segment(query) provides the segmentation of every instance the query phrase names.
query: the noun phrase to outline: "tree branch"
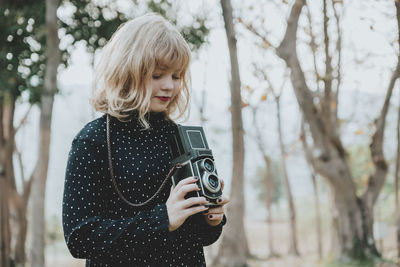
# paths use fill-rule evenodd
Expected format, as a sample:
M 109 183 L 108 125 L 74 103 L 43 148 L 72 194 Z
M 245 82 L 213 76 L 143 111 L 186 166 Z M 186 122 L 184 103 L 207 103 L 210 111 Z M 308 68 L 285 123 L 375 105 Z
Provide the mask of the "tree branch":
M 329 18 L 327 12 L 327 0 L 323 0 L 323 23 L 324 41 L 325 63 L 325 74 L 323 79 L 324 85 L 324 97 L 322 103 L 322 117 L 325 123 L 326 131 L 330 136 L 332 134 L 331 105 L 332 78 L 332 73 L 333 71 L 331 63 L 332 59 L 329 53 L 329 48 L 330 40 L 328 30 L 328 26 Z
M 304 74 L 297 57 L 296 48 L 298 22 L 302 9 L 305 4 L 305 0 L 296 0 L 293 6 L 289 17 L 285 34 L 283 39 L 277 50 L 278 56 L 282 58 L 291 70 L 291 81 L 300 107 L 307 121 L 308 121 L 315 144 L 318 149 L 318 155 L 315 155 L 324 161 L 328 161 L 329 157 L 325 126 L 319 113 L 314 103 L 314 97 L 307 85 Z
M 370 176 L 368 181 L 368 185 L 363 195 L 363 199 L 367 205 L 373 205 L 376 201 L 378 197 L 380 191 L 385 181 L 387 173 L 388 167 L 383 153 L 383 149 L 385 125 L 386 118 L 388 111 L 391 97 L 393 92 L 394 86 L 397 80 L 400 76 L 400 5 L 399 1 L 394 1 L 396 9 L 398 34 L 398 56 L 396 68 L 393 72 L 388 86 L 386 95 L 384 103 L 379 117 L 374 121 L 375 127 L 375 132 L 372 138 L 372 142 L 370 145 L 371 156 L 373 163 L 375 167 L 374 172 Z
M 248 30 L 261 39 L 266 46 L 271 48 L 274 50 L 276 50 L 276 46 L 275 48 L 265 35 L 261 34 L 260 32 L 255 29 L 253 25 L 245 22 L 240 18 L 238 18 L 238 22 L 240 23 Z
M 23 125 L 26 121 L 31 110 L 33 106 L 32 103 L 29 108 L 21 120 L 18 126 L 15 128 L 14 133 L 15 135 L 18 131 Z
M 319 73 L 317 63 L 317 59 L 316 52 L 318 48 L 318 46 L 316 43 L 315 38 L 316 40 L 313 30 L 312 23 L 312 19 L 308 4 L 306 4 L 307 18 L 309 23 L 308 24 L 308 29 L 310 36 L 310 41 L 309 45 L 310 45 L 313 57 L 313 63 L 315 76 L 316 80 L 317 92 L 320 93 L 321 91 L 321 89 L 319 85 L 319 81 L 321 80 L 321 76 Z

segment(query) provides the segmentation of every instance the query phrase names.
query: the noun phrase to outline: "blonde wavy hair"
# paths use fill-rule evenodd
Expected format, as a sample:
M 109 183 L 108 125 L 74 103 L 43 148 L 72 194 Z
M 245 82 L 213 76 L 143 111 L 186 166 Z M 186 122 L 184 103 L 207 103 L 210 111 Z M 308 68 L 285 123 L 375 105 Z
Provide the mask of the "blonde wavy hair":
M 121 121 L 126 121 L 132 112 L 137 109 L 139 120 L 146 128 L 150 127 L 144 115 L 150 111 L 150 103 L 152 91 L 150 83 L 154 69 L 166 69 L 175 71 L 180 76 L 180 89 L 178 94 L 172 99 L 165 112 L 168 118 L 177 111 L 176 118 L 180 118 L 187 109 L 189 102 L 189 90 L 188 85 L 190 80 L 189 67 L 191 57 L 189 46 L 176 28 L 162 17 L 153 13 L 148 13 L 120 25 L 102 51 L 101 57 L 95 69 L 92 94 L 90 102 L 94 109 L 117 118 Z

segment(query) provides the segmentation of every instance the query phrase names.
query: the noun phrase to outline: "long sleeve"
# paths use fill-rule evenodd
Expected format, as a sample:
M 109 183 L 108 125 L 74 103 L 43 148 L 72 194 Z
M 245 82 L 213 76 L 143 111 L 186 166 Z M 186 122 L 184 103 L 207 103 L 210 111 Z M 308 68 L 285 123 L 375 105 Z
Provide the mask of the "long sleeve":
M 219 225 L 215 226 L 212 226 L 207 223 L 203 215 L 201 214 L 196 214 L 196 215 L 190 217 L 190 223 L 194 226 L 192 226 L 200 243 L 204 246 L 207 246 L 213 244 L 220 236 L 222 232 L 223 227 L 226 223 L 227 220 L 225 214 L 222 221 Z
M 107 180 L 107 166 L 104 145 L 99 145 L 84 139 L 74 139 L 69 155 L 66 172 L 63 200 L 63 226 L 65 239 L 69 250 L 74 257 L 92 259 L 100 258 L 105 256 L 116 258 L 130 256 L 134 257 L 135 250 L 142 250 L 150 246 L 157 247 L 168 241 L 172 236 L 168 229 L 169 222 L 165 204 L 159 204 L 151 209 L 139 211 L 129 217 L 122 216 L 118 217 L 108 216 L 109 212 L 106 205 L 104 196 L 106 193 L 102 186 Z

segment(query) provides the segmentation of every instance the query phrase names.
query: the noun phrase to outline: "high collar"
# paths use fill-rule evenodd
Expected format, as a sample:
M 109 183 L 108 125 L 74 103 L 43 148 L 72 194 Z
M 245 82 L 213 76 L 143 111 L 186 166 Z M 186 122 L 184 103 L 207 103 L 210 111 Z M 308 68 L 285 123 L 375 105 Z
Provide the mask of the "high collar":
M 149 112 L 144 115 L 144 119 L 150 124 L 150 129 L 153 128 L 157 128 L 165 124 L 169 120 L 165 112 Z M 128 113 L 127 112 L 128 116 L 126 119 L 126 123 L 130 124 L 141 125 L 140 121 L 139 120 L 139 111 L 137 110 L 133 110 Z

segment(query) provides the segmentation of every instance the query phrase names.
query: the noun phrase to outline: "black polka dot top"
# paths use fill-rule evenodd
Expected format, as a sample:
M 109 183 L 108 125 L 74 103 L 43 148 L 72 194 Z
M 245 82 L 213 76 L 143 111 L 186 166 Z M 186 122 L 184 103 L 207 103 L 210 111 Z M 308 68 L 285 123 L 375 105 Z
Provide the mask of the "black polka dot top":
M 214 243 L 219 237 L 227 218 L 219 225 L 214 227 L 207 224 L 202 214 L 197 214 L 188 218 L 183 225 L 173 232 L 168 232 L 169 223 L 167 210 L 165 204 L 170 192 L 170 184 L 148 205 L 142 208 L 134 208 L 125 203 L 115 192 L 109 172 L 107 151 L 106 128 L 106 115 L 87 124 L 74 138 L 68 159 L 63 196 L 63 222 L 64 236 L 69 250 L 73 257 L 86 259 L 86 266 L 94 267 L 101 266 L 206 266 L 202 247 Z M 147 116 L 151 126 L 149 130 L 144 130 L 137 120 L 137 115 L 132 114 L 129 122 L 122 122 L 112 117 L 110 121 L 113 169 L 117 185 L 125 198 L 134 203 L 143 202 L 155 193 L 171 168 L 171 156 L 167 137 L 176 132 L 175 123 L 165 118 L 165 113 L 151 113 Z

